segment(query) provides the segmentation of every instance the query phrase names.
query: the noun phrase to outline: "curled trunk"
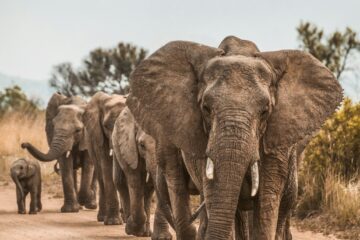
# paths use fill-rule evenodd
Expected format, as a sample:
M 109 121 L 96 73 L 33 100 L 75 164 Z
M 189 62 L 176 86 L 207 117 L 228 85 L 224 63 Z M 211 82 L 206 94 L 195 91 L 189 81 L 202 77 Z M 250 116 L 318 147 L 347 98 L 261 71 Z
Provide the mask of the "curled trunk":
M 49 162 L 59 158 L 62 154 L 66 152 L 65 142 L 62 139 L 58 138 L 54 138 L 47 153 L 44 153 L 37 149 L 36 147 L 29 143 L 25 143 L 27 144 L 22 146 L 26 148 L 32 156 L 41 161 L 45 162 Z

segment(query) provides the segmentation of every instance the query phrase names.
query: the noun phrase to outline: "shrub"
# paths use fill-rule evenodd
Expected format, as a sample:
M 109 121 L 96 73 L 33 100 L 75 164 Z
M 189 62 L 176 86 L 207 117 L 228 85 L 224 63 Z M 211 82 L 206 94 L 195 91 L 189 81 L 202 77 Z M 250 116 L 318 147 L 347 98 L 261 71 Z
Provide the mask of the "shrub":
M 355 104 L 349 99 L 345 99 L 340 109 L 327 120 L 318 133 L 311 141 L 306 148 L 299 176 L 299 192 L 300 196 L 297 211 L 297 215 L 302 218 L 318 212 L 325 212 L 334 217 L 334 222 L 340 225 L 353 225 L 360 224 L 360 187 L 359 183 L 360 169 L 360 104 Z

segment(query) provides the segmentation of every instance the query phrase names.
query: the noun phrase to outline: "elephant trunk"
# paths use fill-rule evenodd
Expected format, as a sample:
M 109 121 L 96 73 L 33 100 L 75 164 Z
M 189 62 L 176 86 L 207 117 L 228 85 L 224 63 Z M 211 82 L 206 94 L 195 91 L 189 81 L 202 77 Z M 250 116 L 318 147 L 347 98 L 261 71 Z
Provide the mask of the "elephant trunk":
M 21 199 L 25 198 L 24 197 L 24 192 L 21 184 L 20 183 L 18 176 L 18 174 L 15 170 L 11 170 L 11 177 L 12 179 L 15 183 L 20 192 L 21 196 Z
M 214 139 L 210 138 L 209 142 L 214 145 L 208 146 L 208 154 L 206 174 L 208 183 L 205 189 L 206 206 L 208 211 L 209 218 L 205 240 L 229 239 L 231 234 L 243 181 L 247 171 L 251 163 L 258 159 L 258 151 L 256 151 L 255 137 L 251 137 L 250 124 L 243 124 L 243 121 L 235 122 L 233 120 L 220 122 L 215 130 Z M 253 178 L 258 179 L 257 167 L 251 167 Z M 256 183 L 252 186 L 252 195 L 256 194 L 257 188 Z M 208 167 L 212 164 L 214 169 L 212 175 Z
M 44 153 L 37 149 L 36 147 L 29 143 L 24 143 L 23 142 L 22 147 L 27 149 L 32 156 L 41 161 L 45 162 L 49 162 L 59 158 L 62 154 L 66 152 L 66 146 L 65 142 L 62 138 L 58 137 L 55 136 L 52 141 L 50 145 L 49 151 L 46 153 Z M 68 153 L 67 156 L 68 158 Z

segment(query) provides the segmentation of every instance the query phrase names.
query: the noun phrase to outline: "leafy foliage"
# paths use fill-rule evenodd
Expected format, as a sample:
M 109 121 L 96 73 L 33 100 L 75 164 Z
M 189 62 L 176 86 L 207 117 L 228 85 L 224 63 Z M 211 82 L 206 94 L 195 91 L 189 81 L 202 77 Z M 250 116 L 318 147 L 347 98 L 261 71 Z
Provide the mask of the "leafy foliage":
M 38 110 L 38 104 L 36 101 L 28 99 L 24 92 L 23 92 L 19 86 L 15 85 L 15 86 L 7 88 L 4 89 L 4 91 L 0 91 L 0 116 L 4 115 L 5 113 L 12 112 L 20 111 L 28 113 L 31 113 L 37 110 Z
M 336 31 L 326 37 L 323 30 L 319 28 L 315 25 L 308 22 L 302 23 L 297 27 L 298 37 L 301 43 L 300 46 L 303 50 L 307 51 L 315 57 L 324 63 L 335 75 L 339 79 L 341 75 L 347 68 L 347 62 L 352 53 L 360 53 L 360 41 L 357 37 L 357 33 L 350 28 L 346 28 L 345 32 Z
M 130 44 L 120 43 L 115 48 L 109 49 L 105 49 L 99 48 L 91 51 L 88 57 L 86 57 L 81 68 L 77 70 L 69 63 L 63 63 L 54 67 L 51 79 L 49 81 L 51 86 L 61 93 L 68 96 L 73 95 L 91 96 L 98 91 L 103 91 L 109 93 L 115 93 L 124 94 L 128 92 L 128 81 L 131 71 L 146 57 L 147 51 Z
M 328 169 L 332 168 L 342 177 L 348 180 L 360 174 L 360 104 L 353 104 L 350 99 L 346 98 L 343 103 L 342 108 L 326 121 L 324 125 L 317 135 L 312 140 L 309 144 L 306 149 L 304 161 L 304 168 L 306 168 L 313 172 L 325 173 Z

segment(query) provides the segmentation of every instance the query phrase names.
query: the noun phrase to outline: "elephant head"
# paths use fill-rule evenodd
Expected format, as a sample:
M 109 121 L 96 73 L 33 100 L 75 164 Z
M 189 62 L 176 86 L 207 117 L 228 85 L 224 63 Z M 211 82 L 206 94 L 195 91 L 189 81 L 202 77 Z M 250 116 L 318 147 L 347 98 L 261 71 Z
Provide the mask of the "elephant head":
M 112 148 L 111 137 L 115 122 L 118 116 L 125 106 L 125 100 L 124 96 L 120 95 L 109 95 L 103 92 L 97 92 L 91 99 L 88 104 L 86 108 L 84 119 L 84 123 L 86 127 L 86 138 L 87 146 L 102 146 L 102 149 L 105 143 L 108 148 L 106 154 L 108 154 L 110 149 Z
M 334 75 L 322 64 L 309 54 L 299 51 L 286 50 L 270 52 L 260 52 L 254 43 L 230 36 L 224 39 L 218 49 L 191 42 L 181 41 L 170 42 L 158 50 L 147 59 L 141 62 L 131 75 L 130 82 L 132 91 L 127 99 L 127 103 L 136 120 L 144 130 L 156 139 L 166 139 L 186 153 L 203 161 L 203 188 L 209 220 L 205 239 L 227 239 L 230 235 L 242 184 L 248 169 L 252 168 L 255 182 L 257 174 L 256 163 L 265 155 L 286 152 L 288 148 L 313 133 L 336 108 L 342 99 L 342 90 Z M 253 182 L 252 195 L 256 193 L 257 183 Z
M 56 159 L 66 153 L 66 157 L 68 158 L 72 149 L 77 144 L 81 150 L 86 148 L 84 141 L 84 128 L 83 119 L 84 109 L 86 105 L 85 101 L 78 97 L 66 97 L 56 93 L 51 97 L 46 110 L 46 133 L 49 146 L 49 150 L 47 153 L 43 153 L 31 144 L 29 143 L 23 143 L 21 148 L 26 148 L 34 157 L 41 161 L 51 161 Z
M 28 162 L 27 160 L 23 159 L 18 159 L 12 163 L 10 169 L 10 173 L 11 177 L 16 185 L 20 191 L 21 195 L 21 199 L 22 198 L 24 197 L 24 193 L 23 188 L 20 183 L 20 179 L 31 178 L 36 172 L 36 168 L 34 164 L 36 163 L 32 162 Z

